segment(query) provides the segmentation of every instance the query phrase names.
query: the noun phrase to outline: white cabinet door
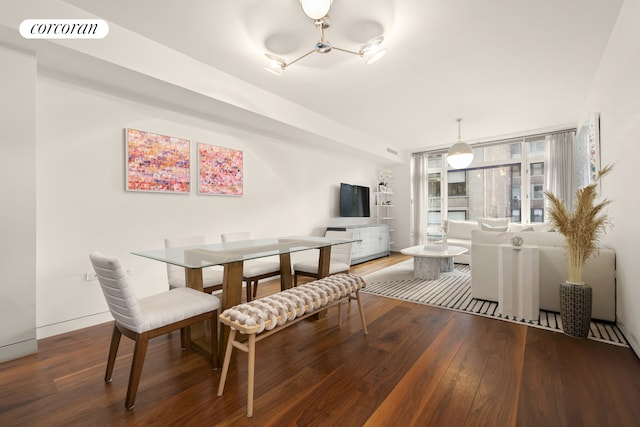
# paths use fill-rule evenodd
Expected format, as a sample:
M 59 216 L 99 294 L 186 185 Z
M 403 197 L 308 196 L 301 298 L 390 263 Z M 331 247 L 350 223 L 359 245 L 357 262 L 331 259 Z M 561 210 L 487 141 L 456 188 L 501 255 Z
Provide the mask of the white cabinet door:
M 385 250 L 381 245 L 382 237 L 381 226 L 371 226 L 370 229 L 371 249 L 370 253 L 372 254 L 381 252 Z
M 359 241 L 352 244 L 352 259 L 356 259 L 362 257 L 362 243 L 363 242 Z M 352 232 L 353 239 L 362 239 L 362 237 L 361 228 L 356 227 L 354 228 L 345 228 L 349 231 L 353 231 Z

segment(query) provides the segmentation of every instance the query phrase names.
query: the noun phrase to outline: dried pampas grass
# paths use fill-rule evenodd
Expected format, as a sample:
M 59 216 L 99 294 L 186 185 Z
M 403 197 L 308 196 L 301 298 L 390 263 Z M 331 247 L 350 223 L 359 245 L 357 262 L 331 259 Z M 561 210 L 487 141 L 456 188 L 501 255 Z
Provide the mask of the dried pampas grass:
M 610 164 L 599 171 L 597 181 L 577 190 L 573 211 L 569 210 L 564 203 L 552 193 L 547 191 L 545 193 L 551 204 L 549 212 L 550 222 L 559 233 L 566 237 L 568 269 L 568 282 L 582 283 L 582 270 L 587 259 L 598 252 L 598 242 L 601 236 L 611 224 L 609 217 L 603 210 L 611 201 L 606 199 L 596 204 L 597 190 L 597 183 L 614 168 Z

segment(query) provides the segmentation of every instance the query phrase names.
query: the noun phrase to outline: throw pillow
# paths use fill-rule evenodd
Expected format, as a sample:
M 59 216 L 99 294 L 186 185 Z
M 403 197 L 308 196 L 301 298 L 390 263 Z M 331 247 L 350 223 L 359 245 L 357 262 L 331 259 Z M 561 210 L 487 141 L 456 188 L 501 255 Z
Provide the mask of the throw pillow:
M 445 222 L 445 227 L 444 231 L 446 232 L 448 238 L 462 239 L 467 240 L 471 240 L 471 231 L 478 229 L 478 223 L 474 221 L 465 221 L 449 220 Z
M 502 232 L 506 232 L 508 229 L 508 225 L 502 225 L 504 226 L 496 225 L 490 225 L 479 221 L 481 228 L 481 230 L 485 231 Z
M 535 232 L 536 231 L 541 231 L 545 232 L 554 231 L 551 226 L 550 228 L 548 223 L 535 223 L 533 224 L 531 224 L 531 225 Z
M 511 232 L 525 232 L 534 231 L 534 229 L 531 225 L 527 224 L 517 223 L 510 223 L 508 227 L 508 231 Z
M 485 230 L 484 226 L 488 227 L 486 231 L 507 231 L 510 222 L 510 218 L 478 218 L 478 223 L 481 227 L 481 229 Z M 488 230 L 492 227 L 501 227 L 497 229 Z M 503 230 L 502 227 L 506 228 Z

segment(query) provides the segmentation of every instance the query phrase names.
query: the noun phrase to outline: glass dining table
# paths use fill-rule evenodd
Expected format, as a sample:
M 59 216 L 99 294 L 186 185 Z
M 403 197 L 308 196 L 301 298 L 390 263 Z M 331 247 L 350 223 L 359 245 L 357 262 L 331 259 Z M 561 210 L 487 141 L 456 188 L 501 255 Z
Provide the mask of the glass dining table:
M 318 265 L 318 278 L 328 276 L 331 250 L 331 246 L 357 242 L 357 239 L 348 239 L 308 236 L 289 236 L 271 238 L 189 246 L 146 250 L 135 250 L 132 254 L 185 268 L 186 285 L 191 288 L 202 291 L 203 287 L 202 268 L 214 266 L 224 266 L 221 302 L 221 311 L 241 303 L 244 261 L 274 256 L 278 256 L 280 261 L 280 269 L 281 291 L 292 287 L 292 276 L 291 253 L 315 249 L 319 250 Z M 199 350 L 208 353 L 211 346 L 204 325 L 198 325 L 191 328 L 191 344 Z M 224 355 L 229 328 L 223 328 L 220 335 L 219 349 L 220 361 Z

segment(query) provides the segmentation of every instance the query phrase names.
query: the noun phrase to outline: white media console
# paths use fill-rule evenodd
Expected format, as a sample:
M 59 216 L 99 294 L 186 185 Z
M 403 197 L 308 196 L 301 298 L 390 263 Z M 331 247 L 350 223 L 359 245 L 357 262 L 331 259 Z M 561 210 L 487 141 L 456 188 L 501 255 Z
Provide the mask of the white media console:
M 353 225 L 337 227 L 328 227 L 327 230 L 340 231 L 352 231 L 354 239 L 359 239 L 360 241 L 352 244 L 352 254 L 351 265 L 353 265 L 374 259 L 390 255 L 390 233 L 388 224 L 366 224 L 362 225 Z

